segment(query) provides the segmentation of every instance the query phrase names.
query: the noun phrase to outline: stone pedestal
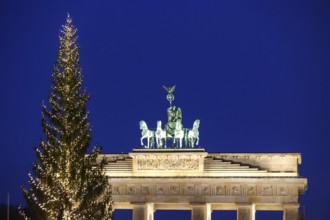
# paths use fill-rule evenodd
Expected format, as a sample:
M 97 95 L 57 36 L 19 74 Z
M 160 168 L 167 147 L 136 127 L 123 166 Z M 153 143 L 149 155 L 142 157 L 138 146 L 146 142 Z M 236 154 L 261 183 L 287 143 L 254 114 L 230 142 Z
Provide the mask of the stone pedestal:
M 283 220 L 298 220 L 300 219 L 299 204 L 295 204 L 293 205 L 284 205 L 283 208 Z
M 240 204 L 238 205 L 237 214 L 237 220 L 255 220 L 255 205 L 253 204 Z
M 211 205 L 209 204 L 191 204 L 192 206 L 192 220 L 211 220 Z
M 132 204 L 133 208 L 133 220 L 153 220 L 154 207 L 153 204 L 147 203 L 134 203 Z

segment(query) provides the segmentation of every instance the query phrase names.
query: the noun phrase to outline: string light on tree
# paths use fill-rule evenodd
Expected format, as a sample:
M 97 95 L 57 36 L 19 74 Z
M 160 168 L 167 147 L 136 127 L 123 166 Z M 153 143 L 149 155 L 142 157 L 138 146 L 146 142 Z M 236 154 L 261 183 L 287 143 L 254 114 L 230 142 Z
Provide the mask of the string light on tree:
M 88 120 L 88 113 L 86 109 L 86 104 L 90 97 L 82 87 L 82 78 L 79 55 L 79 47 L 77 43 L 77 30 L 72 24 L 72 20 L 68 14 L 66 22 L 61 31 L 60 38 L 60 44 L 52 76 L 51 88 L 48 100 L 48 104 L 42 102 L 42 125 L 45 136 L 45 140 L 40 140 L 39 146 L 35 149 L 37 157 L 37 161 L 33 164 L 33 172 L 28 174 L 28 179 L 30 188 L 22 187 L 27 204 L 28 212 L 20 211 L 21 215 L 26 219 L 34 219 L 93 220 L 112 219 L 112 209 L 111 186 L 108 185 L 108 180 L 104 173 L 103 169 L 105 161 L 97 162 L 97 158 L 101 151 L 100 147 L 94 147 L 92 153 L 86 156 L 87 150 L 89 148 L 91 137 L 91 129 Z

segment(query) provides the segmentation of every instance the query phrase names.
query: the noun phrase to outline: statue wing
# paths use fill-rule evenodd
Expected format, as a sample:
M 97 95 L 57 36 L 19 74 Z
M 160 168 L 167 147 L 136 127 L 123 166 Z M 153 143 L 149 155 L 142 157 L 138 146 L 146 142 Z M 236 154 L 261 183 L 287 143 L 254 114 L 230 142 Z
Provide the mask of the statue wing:
M 169 93 L 173 93 L 176 87 L 176 85 L 172 86 L 174 87 L 169 88 Z
M 171 88 L 167 88 L 167 87 L 163 85 L 163 87 L 169 94 L 170 92 L 169 93 L 170 89 Z

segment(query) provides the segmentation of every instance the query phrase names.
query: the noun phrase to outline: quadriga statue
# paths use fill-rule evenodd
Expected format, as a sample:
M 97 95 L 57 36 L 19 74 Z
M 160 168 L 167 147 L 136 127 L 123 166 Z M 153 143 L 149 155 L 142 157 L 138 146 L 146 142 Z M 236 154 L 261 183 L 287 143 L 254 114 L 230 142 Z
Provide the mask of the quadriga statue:
M 195 120 L 193 124 L 193 128 L 188 132 L 188 137 L 189 147 L 193 148 L 195 144 L 195 141 L 197 146 L 199 142 L 199 133 L 198 129 L 200 124 L 200 120 L 196 119 L 198 120 Z
M 157 148 L 161 148 L 165 147 L 166 149 L 166 131 L 162 129 L 162 123 L 161 121 L 157 121 L 157 128 L 155 133 Z
M 142 130 L 141 132 L 142 136 L 140 140 L 141 141 L 141 145 L 144 146 L 143 141 L 143 139 L 147 138 L 147 146 L 146 144 L 145 148 L 149 148 L 153 147 L 154 143 L 154 131 L 149 130 L 147 125 L 145 121 L 141 120 L 143 121 L 140 121 L 140 129 Z

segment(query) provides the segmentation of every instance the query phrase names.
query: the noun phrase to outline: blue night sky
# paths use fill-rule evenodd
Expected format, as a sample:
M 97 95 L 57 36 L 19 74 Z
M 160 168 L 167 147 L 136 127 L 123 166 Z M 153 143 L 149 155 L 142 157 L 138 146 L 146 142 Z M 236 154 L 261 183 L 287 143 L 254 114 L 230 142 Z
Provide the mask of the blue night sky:
M 297 0 L 227 0 L 201 1 L 161 0 L 157 1 L 131 0 L 76 1 L 0 0 L 0 132 L 1 142 L 0 165 L 0 203 L 6 203 L 8 192 L 14 205 L 24 203 L 20 186 L 27 183 L 27 173 L 31 170 L 35 155 L 33 148 L 43 135 L 41 127 L 41 102 L 47 98 L 54 63 L 59 44 L 59 30 L 69 12 L 78 31 L 81 60 L 85 86 L 92 96 L 88 106 L 93 132 L 93 144 L 98 143 L 104 147 L 103 153 L 129 152 L 139 146 L 139 121 L 143 119 L 152 127 L 156 127 L 156 120 L 167 121 L 166 109 L 168 104 L 162 85 L 177 85 L 174 104 L 182 109 L 184 126 L 191 127 L 195 119 L 200 119 L 200 145 L 210 152 L 302 152 L 301 175 L 308 178 L 308 189 L 301 201 L 306 210 L 307 219 L 317 220 L 325 219 L 328 214 L 328 204 L 330 180 L 329 172 L 330 132 L 330 1 L 314 0 L 307 1 Z M 155 212 L 155 219 L 190 219 L 190 212 L 162 212 Z M 269 215 L 258 213 L 257 220 L 272 219 Z M 118 213 L 117 219 L 129 219 L 129 213 Z M 282 219 L 281 214 L 275 213 L 273 219 Z M 236 219 L 230 212 L 228 219 Z

